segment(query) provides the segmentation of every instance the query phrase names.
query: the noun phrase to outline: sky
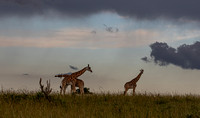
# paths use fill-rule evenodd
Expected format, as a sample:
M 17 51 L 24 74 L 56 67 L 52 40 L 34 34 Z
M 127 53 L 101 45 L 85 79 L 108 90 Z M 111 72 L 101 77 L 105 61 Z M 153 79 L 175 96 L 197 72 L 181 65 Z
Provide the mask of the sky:
M 26 90 L 34 91 L 39 89 L 39 78 L 42 78 L 45 85 L 46 80 L 51 80 L 51 86 L 54 92 L 59 91 L 59 87 L 62 79 L 54 77 L 56 74 L 72 72 L 75 72 L 85 67 L 89 64 L 93 72 L 86 72 L 80 77 L 85 83 L 85 87 L 89 87 L 92 92 L 100 92 L 123 93 L 124 89 L 124 84 L 139 75 L 140 69 L 144 69 L 144 72 L 137 84 L 136 93 L 146 93 L 181 94 L 200 94 L 200 72 L 200 13 L 199 0 L 169 0 L 165 1 L 157 0 L 94 0 L 25 0 L 0 0 L 0 81 L 1 89 Z M 70 92 L 70 87 L 66 90 Z M 128 94 L 131 94 L 131 89 Z

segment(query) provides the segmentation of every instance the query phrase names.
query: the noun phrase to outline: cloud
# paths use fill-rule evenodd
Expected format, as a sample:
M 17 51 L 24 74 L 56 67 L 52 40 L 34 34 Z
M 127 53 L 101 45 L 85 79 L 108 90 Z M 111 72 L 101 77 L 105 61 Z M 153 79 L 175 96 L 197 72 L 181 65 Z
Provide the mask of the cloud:
M 140 59 L 146 62 L 151 62 L 150 58 L 149 60 L 148 57 L 144 56 L 146 57 L 144 57 Z
M 191 0 L 193 1 L 185 0 L 130 0 L 95 0 L 1 0 L 0 3 L 0 16 L 11 16 L 15 15 L 20 16 L 43 15 L 49 14 L 53 13 L 55 15 L 59 14 L 62 16 L 72 16 L 76 17 L 85 16 L 93 14 L 100 12 L 107 11 L 114 12 L 122 16 L 127 17 L 133 17 L 145 19 L 152 19 L 160 17 L 179 19 L 185 18 L 195 20 L 200 20 L 200 14 L 198 13 L 200 10 L 200 6 L 199 8 L 200 1 L 198 0 Z
M 120 30 L 117 28 L 108 26 L 104 24 L 103 25 L 105 26 L 105 30 L 108 32 L 112 33 L 116 33 Z
M 99 32 L 94 35 L 90 33 L 92 29 L 86 28 L 81 29 L 77 28 L 70 28 L 68 29 L 61 29 L 58 31 L 54 32 L 50 31 L 50 33 L 48 31 L 46 32 L 41 31 L 42 34 L 51 34 L 46 36 L 36 33 L 38 37 L 30 36 L 26 35 L 24 36 L 20 36 L 19 34 L 11 36 L 7 35 L 3 36 L 0 36 L 0 47 L 39 47 L 46 48 L 53 47 L 82 48 L 88 48 L 92 49 L 103 48 L 113 48 L 132 47 L 144 45 L 148 45 L 154 42 L 162 37 L 159 32 L 150 30 L 148 29 L 142 29 L 127 31 L 121 31 L 117 33 L 111 33 L 104 30 L 99 30 L 97 31 Z
M 78 67 L 77 67 L 70 65 L 69 66 L 70 68 L 74 70 L 78 70 Z
M 94 29 L 93 31 L 92 29 L 91 34 L 96 34 L 97 33 Z
M 150 46 L 152 50 L 150 55 L 156 64 L 158 64 L 161 66 L 166 66 L 170 64 L 172 64 L 180 67 L 184 69 L 200 69 L 200 41 L 199 43 L 198 41 L 193 44 L 190 45 L 184 44 L 180 46 L 176 49 L 172 47 L 168 46 L 168 44 L 167 43 L 163 43 L 157 42 L 150 45 Z M 147 61 L 149 60 L 146 58 L 142 58 L 142 60 Z

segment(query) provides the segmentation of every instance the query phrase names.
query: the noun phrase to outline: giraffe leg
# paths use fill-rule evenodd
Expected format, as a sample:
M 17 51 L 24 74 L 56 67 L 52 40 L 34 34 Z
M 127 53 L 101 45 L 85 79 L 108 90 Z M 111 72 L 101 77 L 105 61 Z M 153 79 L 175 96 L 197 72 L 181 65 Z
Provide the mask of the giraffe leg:
M 62 86 L 60 86 L 60 94 L 62 94 Z
M 73 93 L 73 85 L 71 85 L 71 93 Z
M 81 94 L 84 94 L 84 82 L 82 80 L 82 82 L 79 87 L 79 88 L 81 92 Z
M 60 87 L 60 94 L 62 94 L 64 86 L 64 85 L 63 81 Z
M 76 91 L 74 82 L 71 86 L 71 92 L 74 92 L 75 94 Z
M 65 94 L 66 90 L 68 85 L 65 85 L 63 89 L 63 94 Z
M 133 97 L 135 94 L 135 90 L 137 85 L 134 85 L 133 88 Z
M 85 89 L 81 86 L 79 86 L 80 92 L 80 94 L 84 94 L 84 90 L 82 89 Z
M 128 90 L 129 89 L 125 88 L 124 95 L 126 95 Z
M 73 86 L 73 91 L 75 94 L 76 91 L 75 86 Z

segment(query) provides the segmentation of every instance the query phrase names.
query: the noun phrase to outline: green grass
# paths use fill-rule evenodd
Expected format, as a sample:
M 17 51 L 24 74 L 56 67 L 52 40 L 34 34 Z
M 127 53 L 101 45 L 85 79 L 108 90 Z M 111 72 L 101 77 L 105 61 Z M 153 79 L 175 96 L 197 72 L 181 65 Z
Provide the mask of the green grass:
M 62 96 L 56 93 L 52 93 L 50 96 L 50 102 L 45 98 L 42 93 L 38 92 L 33 92 L 23 91 L 19 92 L 7 91 L 3 92 L 3 90 L 0 94 L 0 118 L 200 118 L 200 97 L 195 95 L 170 95 L 148 94 L 137 94 L 134 96 L 125 96 L 118 94 L 111 94 L 107 93 L 105 94 L 79 95 L 68 95 Z

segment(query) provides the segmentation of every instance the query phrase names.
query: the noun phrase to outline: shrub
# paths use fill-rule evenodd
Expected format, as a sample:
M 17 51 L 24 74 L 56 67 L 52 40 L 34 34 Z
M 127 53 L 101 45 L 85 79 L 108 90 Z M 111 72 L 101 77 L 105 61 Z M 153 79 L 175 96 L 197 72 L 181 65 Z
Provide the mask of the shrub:
M 88 90 L 90 90 L 90 88 L 88 88 L 84 87 L 84 94 L 94 94 Z M 76 92 L 76 94 L 80 94 L 80 89 L 77 89 Z

